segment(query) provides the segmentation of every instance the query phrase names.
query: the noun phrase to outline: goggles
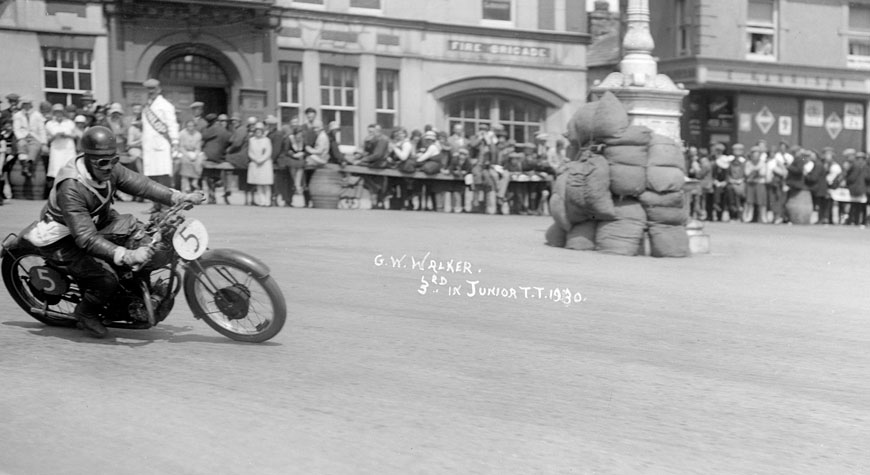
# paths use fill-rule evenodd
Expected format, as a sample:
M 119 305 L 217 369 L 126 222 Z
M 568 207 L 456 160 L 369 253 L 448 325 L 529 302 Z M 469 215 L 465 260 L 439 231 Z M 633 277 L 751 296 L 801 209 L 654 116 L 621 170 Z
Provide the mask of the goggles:
M 93 159 L 89 159 L 90 163 L 95 166 L 99 168 L 108 168 L 115 165 L 119 162 L 120 158 L 116 154 L 116 156 L 109 158 Z

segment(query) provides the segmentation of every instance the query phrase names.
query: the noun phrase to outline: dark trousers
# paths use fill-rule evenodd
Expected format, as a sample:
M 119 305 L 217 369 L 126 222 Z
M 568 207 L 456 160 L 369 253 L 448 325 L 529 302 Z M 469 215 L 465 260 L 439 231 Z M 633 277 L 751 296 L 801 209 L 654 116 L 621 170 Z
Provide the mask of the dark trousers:
M 781 184 L 778 183 L 774 184 L 766 184 L 768 208 L 773 212 L 774 221 L 783 217 L 784 211 L 784 202 L 785 204 L 783 188 Z
M 291 173 L 289 168 L 276 168 L 274 172 L 274 181 L 273 200 L 280 195 L 287 205 L 291 204 L 294 191 L 294 185 Z
M 818 208 L 818 224 L 830 224 L 832 215 L 833 204 L 833 200 L 828 196 L 817 196 Z
M 866 225 L 866 211 L 867 203 L 856 203 L 852 202 L 850 206 L 849 216 L 850 224 L 855 225 Z

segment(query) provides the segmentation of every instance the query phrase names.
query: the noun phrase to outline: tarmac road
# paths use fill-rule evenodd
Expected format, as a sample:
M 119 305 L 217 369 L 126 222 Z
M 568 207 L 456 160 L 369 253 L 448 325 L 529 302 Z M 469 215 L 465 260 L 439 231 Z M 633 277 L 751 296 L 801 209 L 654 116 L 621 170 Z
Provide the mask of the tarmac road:
M 290 315 L 282 333 L 264 345 L 234 343 L 193 318 L 182 300 L 165 323 L 149 331 L 112 331 L 112 338 L 94 341 L 77 330 L 45 327 L 19 310 L 4 289 L 0 295 L 0 474 L 243 474 L 574 473 L 870 474 L 870 323 L 868 319 L 868 230 L 845 227 L 762 226 L 733 223 L 707 225 L 715 254 L 687 259 L 628 258 L 550 248 L 542 244 L 549 217 L 458 215 L 418 212 L 317 210 L 204 206 L 190 213 L 207 224 L 214 246 L 241 249 L 268 262 L 289 303 Z M 0 209 L 0 234 L 17 231 L 36 216 L 41 203 L 14 201 Z M 471 282 L 498 289 L 498 296 L 471 296 Z M 121 203 L 121 211 L 142 211 L 144 205 Z M 442 264 L 432 283 L 431 260 Z M 429 253 L 423 272 L 416 266 Z

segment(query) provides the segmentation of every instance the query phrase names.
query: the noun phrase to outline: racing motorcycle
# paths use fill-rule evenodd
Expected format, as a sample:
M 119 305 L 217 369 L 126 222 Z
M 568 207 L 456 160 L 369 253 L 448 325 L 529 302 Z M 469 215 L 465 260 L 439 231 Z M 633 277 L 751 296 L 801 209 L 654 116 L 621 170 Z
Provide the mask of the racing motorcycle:
M 112 266 L 119 278 L 119 290 L 104 312 L 103 324 L 108 327 L 131 329 L 147 329 L 156 326 L 168 316 L 181 289 L 195 318 L 203 320 L 217 332 L 234 340 L 257 343 L 269 340 L 280 332 L 286 320 L 286 305 L 283 294 L 266 265 L 254 257 L 232 249 L 208 249 L 208 234 L 204 225 L 196 219 L 186 219 L 182 213 L 191 207 L 191 203 L 180 203 L 163 212 L 153 214 L 146 225 L 128 215 L 129 227 L 124 233 L 104 237 L 129 249 L 147 244 L 154 252 L 150 262 L 136 268 Z M 74 279 L 63 268 L 45 260 L 35 246 L 22 237 L 30 230 L 29 226 L 18 235 L 10 234 L 3 241 L 0 250 L 0 269 L 5 286 L 18 305 L 36 320 L 51 326 L 75 326 L 78 322 L 73 316 L 74 307 L 81 301 L 82 294 Z

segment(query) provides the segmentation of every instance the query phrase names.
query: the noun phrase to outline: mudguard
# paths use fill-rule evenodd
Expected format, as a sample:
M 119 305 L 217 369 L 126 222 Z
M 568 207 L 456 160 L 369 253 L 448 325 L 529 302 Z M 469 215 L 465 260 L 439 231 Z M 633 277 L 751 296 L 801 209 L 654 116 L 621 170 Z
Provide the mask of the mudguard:
M 14 251 L 23 249 L 32 251 L 39 255 L 38 248 L 22 237 L 30 232 L 32 228 L 36 226 L 36 221 L 27 226 L 18 234 L 10 234 L 5 237 L 0 246 L 0 259 L 7 253 L 11 253 Z
M 231 249 L 212 249 L 207 251 L 197 260 L 202 263 L 210 261 L 220 261 L 233 263 L 242 266 L 251 270 L 255 278 L 260 279 L 267 277 L 270 273 L 269 267 L 263 262 L 257 258 L 243 252 Z

